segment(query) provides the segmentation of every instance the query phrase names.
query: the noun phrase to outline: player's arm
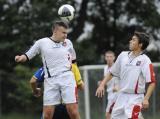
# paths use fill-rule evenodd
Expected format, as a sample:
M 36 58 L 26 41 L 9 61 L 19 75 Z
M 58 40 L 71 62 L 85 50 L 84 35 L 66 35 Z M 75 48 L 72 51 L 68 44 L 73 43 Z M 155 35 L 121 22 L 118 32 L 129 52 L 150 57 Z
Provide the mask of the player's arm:
M 82 80 L 80 72 L 78 67 L 76 63 L 74 61 L 72 64 L 72 71 L 74 75 L 78 89 L 83 90 L 84 88 L 84 82 Z
M 150 61 L 145 61 L 147 62 L 143 67 L 142 71 L 144 78 L 145 76 L 146 81 L 148 84 L 148 85 L 146 93 L 144 97 L 144 99 L 142 103 L 142 107 L 145 109 L 149 107 L 149 100 L 155 88 L 156 84 L 156 82 L 154 70 L 153 66 Z
M 39 48 L 40 46 L 40 41 L 36 41 L 35 43 L 25 54 L 21 55 L 16 55 L 15 57 L 15 61 L 19 63 L 20 62 L 26 62 L 28 60 L 32 59 L 35 55 L 39 54 L 40 50 Z
M 101 82 L 99 86 L 96 91 L 96 96 L 98 97 L 102 97 L 105 93 L 105 86 L 108 82 L 108 81 L 112 79 L 113 76 L 119 77 L 120 67 L 120 61 L 122 54 L 122 52 L 118 57 L 116 61 L 111 68 L 110 71 L 109 71 Z
M 33 77 L 30 79 L 30 85 L 34 96 L 36 97 L 40 97 L 42 93 L 40 88 L 37 87 L 37 78 L 35 76 L 31 76 Z
M 84 90 L 84 85 L 85 87 L 83 80 L 80 85 L 79 84 L 78 89 L 83 90 Z
M 84 90 L 84 83 L 81 77 L 81 75 L 78 67 L 76 61 L 76 53 L 74 47 L 73 49 L 73 45 L 71 41 L 70 42 L 71 47 L 70 51 L 72 58 L 72 71 L 74 75 L 78 89 L 83 90 Z
M 119 85 L 119 81 L 118 77 L 114 77 L 117 79 L 114 79 L 114 81 L 113 92 L 118 92 L 120 89 Z
M 37 87 L 37 78 L 35 76 L 32 76 L 31 80 L 30 78 L 30 85 L 34 96 L 38 97 L 41 96 L 41 89 Z
M 149 83 L 149 85 L 147 89 L 147 91 L 144 98 L 142 105 L 143 108 L 145 109 L 149 107 L 149 100 L 154 90 L 156 85 L 154 81 L 153 83 Z
M 41 68 L 37 70 L 34 74 L 30 80 L 30 84 L 32 91 L 34 95 L 34 96 L 38 97 L 41 96 L 42 93 L 40 88 L 37 87 L 37 82 L 43 82 L 44 78 L 44 73 L 43 68 Z
M 105 86 L 108 81 L 112 79 L 112 75 L 109 71 L 109 73 L 107 73 L 103 80 L 101 82 L 99 86 L 96 91 L 96 96 L 98 97 L 102 97 L 104 95 L 105 91 Z
M 26 62 L 27 61 L 27 57 L 24 53 L 23 55 L 16 55 L 15 57 L 15 61 L 18 62 Z

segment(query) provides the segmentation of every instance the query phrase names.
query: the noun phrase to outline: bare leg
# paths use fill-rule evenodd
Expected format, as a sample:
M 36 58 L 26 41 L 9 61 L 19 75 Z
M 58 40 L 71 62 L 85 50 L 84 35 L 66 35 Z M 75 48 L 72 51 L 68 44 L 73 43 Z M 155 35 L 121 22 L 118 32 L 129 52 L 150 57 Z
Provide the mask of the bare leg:
M 43 119 L 52 119 L 53 117 L 54 112 L 55 110 L 55 106 L 51 105 L 47 105 L 49 106 L 43 106 Z
M 78 111 L 78 104 L 77 103 L 74 103 L 70 104 L 66 104 L 66 107 L 68 112 L 71 119 L 80 119 L 80 115 Z
M 108 112 L 106 112 L 106 119 L 111 119 L 111 114 Z

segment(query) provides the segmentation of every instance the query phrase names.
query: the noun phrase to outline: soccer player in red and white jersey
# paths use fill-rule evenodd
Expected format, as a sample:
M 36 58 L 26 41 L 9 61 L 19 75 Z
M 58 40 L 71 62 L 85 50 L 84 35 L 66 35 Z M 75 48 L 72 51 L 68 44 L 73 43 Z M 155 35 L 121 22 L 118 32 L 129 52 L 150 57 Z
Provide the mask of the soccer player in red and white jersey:
M 116 100 L 118 94 L 119 86 L 119 78 L 117 77 L 113 77 L 113 79 L 108 82 L 107 85 L 107 90 L 106 88 L 107 96 L 107 100 L 106 115 L 105 113 L 106 119 L 111 119 L 111 115 L 112 109 Z M 105 58 L 106 64 L 104 68 L 104 76 L 107 74 L 114 63 L 115 57 L 115 53 L 112 51 L 106 51 L 105 54 Z
M 130 51 L 126 51 L 121 53 L 118 57 L 116 61 L 110 70 L 111 71 L 107 74 L 98 88 L 96 92 L 96 96 L 101 97 L 104 95 L 104 88 L 106 83 L 114 76 L 120 77 L 120 81 L 119 84 L 120 88 L 119 92 L 118 97 L 112 111 L 111 118 L 114 119 L 138 119 L 138 116 L 141 111 L 141 109 L 145 109 L 149 107 L 149 99 L 152 93 L 155 88 L 155 84 L 156 80 L 155 79 L 155 75 L 153 70 L 153 66 L 148 56 L 144 54 L 145 49 L 146 49 L 149 44 L 149 37 L 147 34 L 140 32 L 135 32 L 130 41 L 129 44 Z M 148 83 L 148 87 L 146 91 L 145 90 L 145 84 Z
M 35 56 L 39 54 L 40 54 L 43 62 L 43 66 L 45 74 L 44 86 L 43 105 L 43 118 L 46 119 L 52 119 L 54 113 L 55 107 L 55 105 L 57 105 L 61 103 L 61 99 L 66 105 L 66 107 L 71 119 L 80 119 L 80 115 L 78 111 L 77 98 L 77 89 L 76 84 L 73 73 L 72 74 L 71 67 L 72 61 L 74 58 L 74 49 L 72 43 L 69 39 L 65 39 L 67 38 L 68 25 L 62 21 L 58 21 L 54 23 L 52 30 L 53 33 L 51 37 L 47 37 L 37 40 L 31 48 L 24 54 L 19 56 L 19 55 L 15 56 L 15 61 L 18 62 L 24 62 L 31 59 Z

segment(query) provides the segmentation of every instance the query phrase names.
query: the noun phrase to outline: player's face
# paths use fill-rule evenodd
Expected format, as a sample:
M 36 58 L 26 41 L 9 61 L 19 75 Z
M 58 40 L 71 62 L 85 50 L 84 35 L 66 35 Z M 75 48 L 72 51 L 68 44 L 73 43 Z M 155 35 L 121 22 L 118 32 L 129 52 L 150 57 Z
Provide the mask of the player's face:
M 55 39 L 60 42 L 63 42 L 67 37 L 67 29 L 61 26 L 60 26 L 56 28 L 55 27 L 54 33 Z
M 134 35 L 129 42 L 129 49 L 132 51 L 136 51 L 140 49 L 141 49 L 142 45 L 143 44 L 139 44 L 139 42 L 138 37 Z
M 114 54 L 110 53 L 106 53 L 105 56 L 105 60 L 107 63 L 108 64 L 113 64 L 115 59 L 115 58 Z

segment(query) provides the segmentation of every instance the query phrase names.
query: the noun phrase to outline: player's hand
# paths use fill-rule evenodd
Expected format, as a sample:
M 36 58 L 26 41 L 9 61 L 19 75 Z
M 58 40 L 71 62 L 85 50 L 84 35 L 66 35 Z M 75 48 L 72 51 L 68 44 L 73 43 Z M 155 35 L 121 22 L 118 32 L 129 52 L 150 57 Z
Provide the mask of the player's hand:
M 15 57 L 15 61 L 18 62 L 25 62 L 27 59 L 25 55 L 19 55 L 21 56 L 18 55 L 16 56 Z
M 96 91 L 96 95 L 98 98 L 103 97 L 105 93 L 105 89 L 104 86 L 99 86 Z
M 83 90 L 84 90 L 84 83 L 82 82 L 78 87 L 78 89 Z
M 113 92 L 118 92 L 119 88 L 115 86 L 114 88 L 113 86 Z
M 33 91 L 33 95 L 36 97 L 40 97 L 42 94 L 41 88 L 35 88 L 37 89 Z
M 149 107 L 149 103 L 148 99 L 144 99 L 142 103 L 142 109 L 147 109 Z

